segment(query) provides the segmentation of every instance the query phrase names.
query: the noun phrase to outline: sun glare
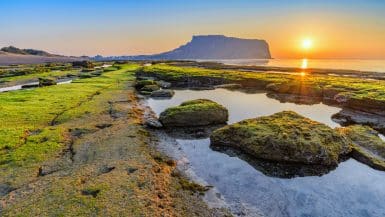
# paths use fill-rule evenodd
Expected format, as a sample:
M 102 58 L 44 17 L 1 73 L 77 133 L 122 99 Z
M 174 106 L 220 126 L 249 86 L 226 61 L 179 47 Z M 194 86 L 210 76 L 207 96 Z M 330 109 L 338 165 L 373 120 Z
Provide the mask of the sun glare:
M 311 49 L 313 45 L 313 41 L 311 39 L 307 38 L 308 39 L 304 39 L 302 42 L 302 48 L 306 50 L 307 50 Z
M 308 60 L 306 59 L 302 59 L 301 68 L 303 69 L 307 69 L 308 67 Z

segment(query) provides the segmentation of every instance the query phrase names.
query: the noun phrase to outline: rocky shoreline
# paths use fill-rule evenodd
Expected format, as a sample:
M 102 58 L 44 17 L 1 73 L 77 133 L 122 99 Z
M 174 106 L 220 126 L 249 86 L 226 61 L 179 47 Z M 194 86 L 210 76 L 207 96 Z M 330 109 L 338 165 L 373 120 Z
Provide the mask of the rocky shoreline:
M 231 147 L 240 150 L 257 159 L 280 162 L 295 163 L 302 165 L 322 165 L 326 167 L 335 166 L 341 161 L 351 157 L 378 170 L 385 170 L 384 155 L 367 148 L 354 137 L 354 133 L 359 133 L 363 137 L 369 138 L 377 143 L 378 147 L 385 148 L 385 143 L 375 134 L 369 130 L 360 130 L 356 127 L 336 129 L 332 129 L 309 120 L 291 112 L 283 112 L 270 116 L 263 126 L 261 117 L 254 120 L 245 120 L 233 125 L 229 125 L 212 132 L 210 138 L 213 146 Z M 336 89 L 330 89 L 323 87 L 310 85 L 296 80 L 292 82 L 281 83 L 268 80 L 254 79 L 244 76 L 237 80 L 220 77 L 190 74 L 174 75 L 169 72 L 147 71 L 142 69 L 137 71 L 136 76 L 141 79 L 145 78 L 153 85 L 164 82 L 169 82 L 173 88 L 228 88 L 232 90 L 249 91 L 266 91 L 270 96 L 297 103 L 312 104 L 323 102 L 345 108 L 339 113 L 334 115 L 333 119 L 345 126 L 356 124 L 368 125 L 380 132 L 385 132 L 381 121 L 376 121 L 378 116 L 382 117 L 381 104 L 377 101 L 362 108 L 373 112 L 352 110 L 352 106 L 357 104 L 357 99 L 350 100 L 349 95 Z M 212 117 L 216 114 L 205 115 L 205 108 L 198 108 L 192 113 L 183 111 L 183 102 L 180 107 L 168 108 L 177 111 L 180 116 L 171 122 L 179 124 L 169 126 L 178 127 L 192 127 L 191 123 L 199 123 L 199 120 L 195 120 L 196 116 L 207 117 Z M 160 123 L 164 122 L 168 109 L 160 114 Z M 206 122 L 198 125 L 210 125 L 215 123 Z M 345 111 L 350 108 L 350 113 Z M 271 128 L 270 135 L 267 131 Z
M 385 132 L 384 125 L 374 119 L 382 119 L 385 115 L 385 101 L 382 97 L 385 92 L 375 92 L 377 86 L 368 91 L 361 89 L 354 89 L 347 86 L 341 86 L 344 78 L 339 78 L 343 80 L 331 80 L 326 76 L 319 77 L 325 81 L 319 81 L 318 77 L 311 75 L 302 77 L 297 75 L 280 75 L 264 73 L 248 73 L 233 71 L 213 70 L 207 71 L 197 68 L 193 68 L 173 67 L 168 70 L 167 66 L 161 64 L 158 66 L 142 67 L 135 73 L 138 78 L 143 77 L 170 83 L 173 88 L 208 89 L 214 88 L 218 86 L 223 88 L 236 89 L 243 91 L 266 91 L 269 97 L 277 98 L 283 101 L 289 101 L 301 104 L 311 104 L 322 103 L 343 108 L 345 110 L 350 110 L 355 112 L 344 112 L 343 116 L 345 120 L 349 120 L 349 124 L 367 124 L 381 132 Z M 358 77 L 357 80 L 349 80 L 349 82 L 354 83 L 361 81 Z M 373 120 L 367 122 L 368 117 Z M 357 116 L 358 113 L 365 114 Z M 380 85 L 374 82 L 373 85 Z M 367 83 L 368 86 L 373 83 Z

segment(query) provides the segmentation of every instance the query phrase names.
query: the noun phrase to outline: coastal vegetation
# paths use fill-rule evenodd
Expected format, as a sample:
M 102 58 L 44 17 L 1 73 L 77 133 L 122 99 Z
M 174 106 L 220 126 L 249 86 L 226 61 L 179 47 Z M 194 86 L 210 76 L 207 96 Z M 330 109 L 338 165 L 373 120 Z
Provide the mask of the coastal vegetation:
M 138 97 L 173 97 L 175 88 L 209 89 L 226 88 L 235 91 L 263 91 L 285 96 L 299 96 L 353 109 L 358 106 L 370 115 L 380 115 L 385 91 L 382 80 L 368 80 L 364 78 L 305 74 L 257 72 L 173 66 L 161 63 L 150 65 L 139 63 L 116 63 L 106 66 L 102 63 L 82 63 L 78 66 L 63 64 L 16 66 L 12 68 L 1 68 L 3 86 L 18 84 L 28 81 L 40 81 L 39 87 L 0 93 L 0 193 L 2 205 L 0 211 L 3 216 L 80 215 L 122 215 L 127 212 L 135 216 L 143 214 L 153 216 L 160 212 L 173 216 L 185 216 L 193 211 L 193 216 L 209 216 L 214 212 L 223 217 L 228 212 L 209 209 L 197 195 L 203 195 L 210 187 L 187 180 L 176 168 L 176 163 L 153 148 L 159 139 L 153 130 L 145 127 L 156 128 L 155 132 L 174 133 L 177 138 L 191 138 L 186 133 L 194 134 L 192 138 L 210 138 L 212 147 L 234 148 L 250 156 L 240 158 L 262 162 L 253 165 L 271 176 L 293 177 L 299 174 L 325 174 L 349 156 L 378 170 L 385 170 L 385 146 L 377 132 L 369 127 L 358 125 L 334 129 L 290 111 L 279 112 L 273 115 L 244 120 L 224 127 L 229 117 L 228 109 L 214 101 L 206 99 L 187 100 L 178 105 L 167 108 L 158 117 L 150 116 Z M 61 78 L 71 78 L 73 82 L 63 85 L 55 85 Z
M 330 101 L 351 108 L 358 108 L 365 111 L 382 114 L 385 103 L 385 81 L 381 80 L 374 80 L 355 77 L 334 76 L 306 74 L 286 73 L 251 72 L 217 69 L 208 69 L 192 67 L 186 67 L 172 66 L 164 64 L 157 64 L 143 67 L 138 70 L 137 75 L 142 76 L 150 76 L 173 83 L 173 87 L 182 87 L 211 86 L 232 83 L 240 84 L 244 88 L 250 88 L 259 89 L 281 94 L 294 94 L 308 97 L 319 98 L 319 100 Z
M 223 217 L 228 212 L 209 209 L 196 195 L 202 193 L 206 187 L 187 181 L 182 175 L 175 176 L 175 163 L 162 155 L 152 147 L 154 140 L 149 132 L 143 126 L 143 110 L 136 96 L 134 87 L 136 71 L 140 65 L 133 63 L 128 64 L 116 64 L 96 77 L 76 79 L 66 85 L 55 85 L 0 93 L 0 198 L 1 202 L 0 215 L 5 216 L 118 216 L 130 214 L 130 216 L 158 216 L 160 212 L 168 216 L 211 216 L 214 212 Z M 37 77 L 43 77 L 40 73 Z

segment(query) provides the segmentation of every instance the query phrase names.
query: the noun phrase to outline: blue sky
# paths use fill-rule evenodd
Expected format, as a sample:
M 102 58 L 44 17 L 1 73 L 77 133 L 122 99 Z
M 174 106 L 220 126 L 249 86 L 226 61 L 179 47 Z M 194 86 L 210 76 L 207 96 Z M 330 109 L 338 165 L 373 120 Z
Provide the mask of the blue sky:
M 310 36 L 319 42 L 319 56 L 332 54 L 326 47 L 327 44 L 341 44 L 340 50 L 334 52 L 332 57 L 382 57 L 381 50 L 385 48 L 385 1 L 342 0 L 338 1 L 297 1 L 293 0 L 269 1 L 234 0 L 198 0 L 190 1 L 162 0 L 132 1 L 128 0 L 94 1 L 83 0 L 51 1 L 1 0 L 0 5 L 0 26 L 2 30 L 0 36 L 0 47 L 11 45 L 26 48 L 36 48 L 69 55 L 94 55 L 98 54 L 111 55 L 155 53 L 176 47 L 190 40 L 192 35 L 203 34 L 221 34 L 238 37 L 253 38 L 261 38 L 267 40 L 271 46 L 273 55 L 277 57 L 296 57 L 296 40 Z M 352 50 L 347 50 L 349 44 L 356 44 L 363 41 L 369 43 Z

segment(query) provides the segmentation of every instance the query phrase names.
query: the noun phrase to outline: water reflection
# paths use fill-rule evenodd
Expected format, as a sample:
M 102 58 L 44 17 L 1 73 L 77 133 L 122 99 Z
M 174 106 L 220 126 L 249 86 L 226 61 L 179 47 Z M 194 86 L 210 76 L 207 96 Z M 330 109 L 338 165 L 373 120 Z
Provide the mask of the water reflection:
M 302 58 L 301 69 L 307 69 L 308 67 L 308 59 L 303 59 Z
M 330 171 L 325 171 L 321 168 L 318 174 L 313 174 L 313 170 L 302 168 L 295 170 L 264 162 L 253 161 L 236 152 L 222 151 L 213 151 L 206 131 L 197 129 L 176 134 L 168 134 L 176 137 L 176 143 L 168 142 L 162 144 L 162 148 L 170 150 L 171 155 L 177 158 L 179 162 L 184 162 L 196 176 L 215 188 L 229 205 L 231 210 L 236 214 L 247 216 L 256 216 L 261 215 L 279 217 L 294 216 L 328 216 L 333 217 L 346 216 L 353 217 L 368 216 L 379 217 L 385 216 L 385 189 L 384 184 L 385 172 L 375 170 L 352 159 L 340 163 L 338 167 Z M 176 90 L 174 98 L 167 100 L 148 99 L 148 103 L 157 114 L 161 112 L 168 107 L 178 105 L 183 101 L 200 98 L 207 98 L 218 102 L 229 108 L 230 118 L 229 123 L 233 123 L 244 119 L 267 115 L 284 110 L 292 110 L 314 120 L 324 123 L 332 127 L 340 126 L 329 118 L 341 109 L 322 104 L 306 105 L 297 105 L 293 103 L 281 103 L 274 99 L 269 98 L 263 93 L 250 94 L 220 89 L 204 91 Z M 184 133 L 193 133 L 194 138 L 183 136 Z

